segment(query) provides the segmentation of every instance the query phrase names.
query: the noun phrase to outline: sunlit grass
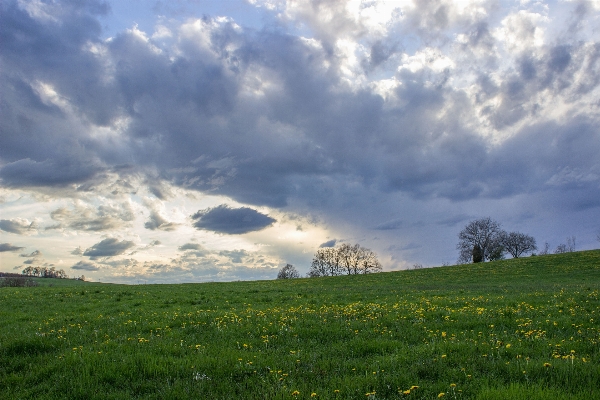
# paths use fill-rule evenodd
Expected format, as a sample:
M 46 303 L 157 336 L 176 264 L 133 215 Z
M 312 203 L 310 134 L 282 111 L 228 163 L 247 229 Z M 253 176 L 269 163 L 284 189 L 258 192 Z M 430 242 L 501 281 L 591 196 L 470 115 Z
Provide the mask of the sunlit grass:
M 82 283 L 65 287 L 0 288 L 0 398 L 212 398 L 217 399 L 240 398 L 404 399 L 465 398 L 497 399 L 504 398 L 600 398 L 600 323 L 600 250 L 480 264 L 369 275 L 276 281 L 134 286 Z

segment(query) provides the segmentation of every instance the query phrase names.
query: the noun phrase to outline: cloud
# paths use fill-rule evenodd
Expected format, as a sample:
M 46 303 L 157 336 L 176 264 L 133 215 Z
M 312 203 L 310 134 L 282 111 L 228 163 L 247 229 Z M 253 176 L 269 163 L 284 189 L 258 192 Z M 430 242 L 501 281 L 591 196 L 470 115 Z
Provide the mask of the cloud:
M 77 248 L 73 250 L 70 254 L 75 255 L 79 255 L 77 256 L 83 255 L 84 252 L 80 245 Z
M 15 246 L 9 243 L 0 243 L 0 252 L 11 252 L 20 250 L 24 248 L 25 247 Z
M 32 258 L 41 256 L 43 254 L 38 250 L 36 250 L 29 254 L 20 254 L 19 256 L 21 257 Z
M 150 214 L 150 220 L 145 223 L 144 225 L 146 229 L 153 230 L 172 231 L 178 228 L 178 224 L 169 222 L 160 215 L 156 210 L 152 210 Z
M 379 224 L 374 228 L 377 230 L 394 230 L 402 228 L 405 222 L 401 219 L 393 219 Z
M 177 248 L 181 251 L 194 250 L 201 250 L 202 248 L 202 246 L 196 243 L 187 243 Z
M 241 234 L 264 229 L 272 225 L 276 220 L 251 208 L 246 207 L 236 208 L 231 208 L 224 204 L 216 207 L 198 211 L 198 212 L 191 216 L 194 221 L 193 226 L 199 229 L 209 230 L 220 233 L 233 234 Z
M 224 256 L 230 259 L 232 263 L 237 264 L 242 263 L 244 258 L 249 256 L 248 252 L 244 250 L 233 250 L 231 251 L 221 251 L 220 250 L 219 255 Z
M 100 258 L 107 257 L 111 257 L 122 254 L 129 249 L 135 246 L 134 242 L 124 240 L 120 241 L 115 238 L 107 238 L 87 249 L 84 251 L 83 256 L 90 257 L 91 260 L 96 260 Z
M 2 230 L 11 233 L 22 235 L 30 233 L 33 230 L 35 230 L 35 222 L 30 222 L 26 220 L 19 218 L 8 220 L 4 219 L 0 220 L 0 230 Z
M 0 177 L 5 185 L 11 187 L 46 186 L 58 186 L 87 181 L 95 176 L 102 168 L 93 162 L 77 162 L 74 160 L 45 160 L 40 162 L 26 158 L 6 164 L 0 168 Z
M 79 270 L 92 271 L 96 271 L 100 270 L 100 266 L 99 268 L 96 264 L 86 261 L 80 261 L 70 267 L 72 268 L 70 269 Z
M 336 243 L 337 243 L 337 239 L 332 239 L 319 245 L 319 248 L 326 248 L 335 247 Z
M 57 209 L 51 212 L 50 217 L 54 220 L 59 222 L 59 224 L 50 228 L 55 229 L 70 229 L 84 231 L 98 232 L 122 228 L 135 218 L 129 202 L 121 204 L 113 204 L 101 205 L 96 208 L 83 204 L 75 204 L 71 209 L 63 207 Z

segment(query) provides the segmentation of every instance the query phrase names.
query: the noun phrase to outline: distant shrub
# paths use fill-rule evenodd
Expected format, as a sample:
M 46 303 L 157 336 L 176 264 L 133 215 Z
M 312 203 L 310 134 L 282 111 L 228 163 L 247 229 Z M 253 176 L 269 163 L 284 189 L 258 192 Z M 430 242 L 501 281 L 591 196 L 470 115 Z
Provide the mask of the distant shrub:
M 23 277 L 6 277 L 0 279 L 0 287 L 31 287 L 38 286 L 38 283 L 32 279 Z

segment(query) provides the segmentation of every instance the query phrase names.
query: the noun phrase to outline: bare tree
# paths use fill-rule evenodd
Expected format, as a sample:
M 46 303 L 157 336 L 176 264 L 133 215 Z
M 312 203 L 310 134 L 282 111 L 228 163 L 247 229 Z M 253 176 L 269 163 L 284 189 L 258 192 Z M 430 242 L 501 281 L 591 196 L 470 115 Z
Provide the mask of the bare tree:
M 294 266 L 290 264 L 287 264 L 278 272 L 277 279 L 290 279 L 299 278 L 300 276 L 299 272 L 298 272 Z
M 356 273 L 362 274 L 377 273 L 382 271 L 382 266 L 378 260 L 375 253 L 369 249 L 359 247 L 358 256 L 358 269 Z
M 558 245 L 554 253 L 557 254 L 565 253 L 570 252 L 574 252 L 576 248 L 576 238 L 575 236 L 571 236 L 566 238 L 567 243 L 565 244 L 563 243 Z
M 563 244 L 559 244 L 555 250 L 554 253 L 556 254 L 560 254 L 568 252 L 568 250 L 567 245 Z
M 343 272 L 341 265 L 341 258 L 337 250 L 333 248 L 321 248 L 316 253 L 313 259 L 308 275 L 309 277 L 332 276 L 341 275 Z
M 473 256 L 473 251 L 477 245 L 481 252 L 483 261 L 489 260 L 494 252 L 501 244 L 501 238 L 502 232 L 500 224 L 488 217 L 470 221 L 458 235 L 459 241 L 457 248 L 460 252 L 458 263 L 466 263 L 471 261 Z
M 506 251 L 511 254 L 512 258 L 517 258 L 526 253 L 531 252 L 537 249 L 535 238 L 531 236 L 522 233 L 516 232 L 512 232 L 502 236 L 502 243 Z
M 542 250 L 540 250 L 539 255 L 545 255 L 549 254 L 550 248 L 548 241 L 547 243 L 546 241 Z
M 567 246 L 568 252 L 572 252 L 576 251 L 576 237 L 574 236 L 570 236 L 572 237 L 567 237 Z

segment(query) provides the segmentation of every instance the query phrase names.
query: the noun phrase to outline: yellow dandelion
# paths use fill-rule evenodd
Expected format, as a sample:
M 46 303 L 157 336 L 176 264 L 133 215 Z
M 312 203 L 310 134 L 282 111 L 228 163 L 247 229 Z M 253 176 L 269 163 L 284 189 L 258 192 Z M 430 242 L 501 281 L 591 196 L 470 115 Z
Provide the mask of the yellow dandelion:
M 451 383 L 450 386 L 451 387 L 453 388 L 457 386 L 455 383 Z
M 446 395 L 444 394 L 446 393 L 443 392 L 439 393 L 437 397 L 440 398 L 444 397 Z
M 412 386 L 411 386 L 410 390 L 414 390 L 420 387 L 415 385 L 414 385 Z
M 311 392 L 311 397 L 317 397 L 317 394 L 313 392 L 312 394 Z
M 409 389 L 407 390 L 406 390 L 402 392 L 403 394 L 407 395 L 411 393 L 410 389 Z
M 543 364 L 544 367 L 548 367 L 546 368 L 553 366 L 551 364 L 546 362 L 546 363 Z
M 292 396 L 297 396 L 301 393 L 297 390 L 296 390 L 292 392 Z

